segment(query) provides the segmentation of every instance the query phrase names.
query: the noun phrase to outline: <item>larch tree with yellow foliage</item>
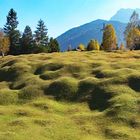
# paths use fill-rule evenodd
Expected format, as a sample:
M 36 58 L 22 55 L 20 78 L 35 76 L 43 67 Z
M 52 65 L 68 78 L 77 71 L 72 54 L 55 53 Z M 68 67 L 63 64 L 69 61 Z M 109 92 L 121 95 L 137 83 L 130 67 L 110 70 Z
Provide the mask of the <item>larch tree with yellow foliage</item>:
M 138 28 L 132 28 L 128 33 L 126 40 L 127 46 L 128 49 L 132 50 L 136 50 L 140 49 L 140 32 Z
M 9 50 L 10 42 L 8 37 L 3 35 L 2 33 L 0 36 L 0 51 L 3 58 L 5 55 Z
M 112 50 L 116 50 L 117 48 L 117 38 L 115 30 L 113 26 L 114 25 L 109 24 L 107 25 L 106 26 L 103 33 L 103 49 L 108 51 Z
M 77 49 L 81 51 L 85 51 L 85 47 L 84 44 L 79 44 L 77 48 Z
M 119 49 L 120 50 L 125 50 L 125 47 L 123 43 L 121 43 Z
M 92 40 L 88 43 L 87 50 L 89 51 L 96 50 L 100 50 L 100 46 L 97 40 Z

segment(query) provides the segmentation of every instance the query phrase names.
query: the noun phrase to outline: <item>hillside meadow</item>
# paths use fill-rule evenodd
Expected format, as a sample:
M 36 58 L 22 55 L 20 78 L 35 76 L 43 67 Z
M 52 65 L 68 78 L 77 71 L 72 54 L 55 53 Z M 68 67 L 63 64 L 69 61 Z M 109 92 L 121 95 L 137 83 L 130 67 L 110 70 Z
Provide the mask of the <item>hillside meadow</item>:
M 92 52 L 71 52 L 47 54 L 44 53 L 40 54 L 36 54 L 13 56 L 7 56 L 3 58 L 0 58 L 0 139 L 3 140 L 78 140 L 140 140 L 140 51 L 132 51 L 124 52 L 120 51 L 112 52 L 102 52 L 94 51 Z

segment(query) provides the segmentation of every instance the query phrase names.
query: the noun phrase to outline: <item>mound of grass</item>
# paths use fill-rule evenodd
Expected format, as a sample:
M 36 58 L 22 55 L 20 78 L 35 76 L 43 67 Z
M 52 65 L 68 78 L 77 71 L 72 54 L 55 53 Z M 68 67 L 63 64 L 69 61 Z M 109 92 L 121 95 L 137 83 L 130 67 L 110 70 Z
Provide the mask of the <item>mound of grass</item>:
M 40 87 L 34 86 L 28 86 L 24 88 L 20 91 L 19 95 L 19 99 L 24 100 L 31 100 L 37 98 L 41 96 L 43 96 L 44 93 L 43 90 L 40 89 Z
M 16 56 L 7 56 L 0 60 L 0 129 L 0 139 L 5 140 L 50 140 L 93 140 L 91 139 L 100 140 L 112 140 L 116 139 L 121 140 L 140 140 L 140 93 L 139 82 L 140 72 L 140 65 L 139 61 L 140 51 L 124 52 L 94 52 L 71 52 L 47 54 L 36 54 Z
M 32 103 L 34 107 L 39 108 L 44 110 L 48 110 L 48 108 L 49 108 L 47 103 L 43 101 L 35 101 Z
M 0 69 L 0 81 L 14 81 L 19 77 L 28 73 L 31 73 L 32 71 L 30 66 L 28 65 L 23 64 L 25 63 L 17 63 L 15 64 L 10 67 L 4 67 Z
M 24 62 L 24 64 L 28 64 L 29 62 L 27 59 L 22 57 L 23 58 L 19 57 L 16 57 L 18 58 L 11 58 L 13 59 L 9 61 L 9 60 L 8 58 L 8 63 L 7 61 L 3 63 L 5 64 L 2 64 L 2 67 L 9 67 L 14 65 L 15 64 L 19 63 Z
M 26 86 L 25 83 L 20 83 L 16 82 L 18 83 L 13 83 L 10 85 L 10 89 L 15 90 L 19 90 L 25 87 Z
M 9 83 L 5 81 L 1 82 L 0 83 L 0 89 L 5 89 L 9 88 Z
M 56 79 L 60 77 L 60 74 L 59 73 L 61 72 L 57 71 L 52 71 L 50 72 L 45 72 L 44 74 L 40 75 L 40 78 L 44 80 L 51 80 Z
M 118 139 L 124 139 L 122 138 L 128 139 L 129 138 L 129 134 L 128 136 L 125 132 L 117 130 L 113 128 L 106 128 L 105 130 L 105 134 L 108 139 L 113 139 L 111 138 Z
M 16 91 L 6 89 L 2 89 L 1 91 L 0 89 L 0 105 L 4 105 L 15 104 L 18 102 L 18 92 Z
M 9 124 L 10 126 L 15 127 L 17 126 L 26 127 L 26 124 L 23 119 L 14 119 L 16 120 L 12 120 Z
M 81 78 L 79 79 L 85 78 L 88 74 L 89 72 L 90 74 L 89 70 L 89 66 L 85 64 L 81 63 L 82 64 L 72 63 L 74 64 L 69 64 L 65 65 L 65 72 L 63 73 L 69 73 L 69 74 L 73 76 L 71 77 L 77 78 Z
M 47 87 L 46 94 L 48 94 L 52 95 L 58 99 L 73 100 L 77 97 L 76 96 L 78 89 L 78 84 L 76 80 L 72 78 L 68 77 L 63 77 L 65 78 L 62 78 L 56 81 L 52 82 L 48 88 Z
M 137 115 L 138 111 L 138 105 L 137 98 L 131 94 L 123 94 L 119 95 L 111 99 L 110 102 L 111 106 L 109 110 L 108 115 L 111 116 L 116 117 L 118 119 L 123 119 L 127 120 L 128 119 L 132 116 L 133 116 Z
M 103 69 L 95 71 L 94 72 L 93 74 L 95 74 L 95 77 L 98 78 L 109 78 L 115 76 L 115 71 L 107 69 L 108 70 L 101 70 Z
M 49 63 L 51 64 L 46 64 L 42 66 L 41 66 L 38 68 L 37 69 L 35 72 L 36 75 L 39 75 L 47 71 L 56 71 L 64 67 L 62 66 L 64 65 L 57 63 Z
M 79 82 L 78 91 L 77 99 L 81 101 L 88 101 L 90 98 L 91 100 L 91 98 L 93 91 L 94 90 L 96 85 L 98 81 L 98 79 L 94 78 L 89 78 L 85 79 Z
M 33 121 L 35 122 L 34 123 L 42 127 L 47 127 L 45 126 L 49 124 L 49 122 L 48 122 L 44 119 L 45 120 L 41 119 L 37 119 Z

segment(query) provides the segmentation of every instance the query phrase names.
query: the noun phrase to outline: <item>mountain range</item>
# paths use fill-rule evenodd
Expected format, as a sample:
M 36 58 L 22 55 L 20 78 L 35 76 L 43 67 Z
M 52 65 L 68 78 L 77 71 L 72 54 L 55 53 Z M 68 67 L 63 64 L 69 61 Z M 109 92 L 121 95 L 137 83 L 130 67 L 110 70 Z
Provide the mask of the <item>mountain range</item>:
M 140 16 L 140 9 L 136 8 L 138 9 L 121 9 L 113 16 L 112 16 L 110 20 L 117 21 L 119 21 L 123 23 L 128 23 L 131 16 L 134 11 L 136 11 Z
M 3 30 L 4 29 L 0 28 L 0 32 L 3 32 Z
M 67 31 L 58 37 L 57 36 L 57 41 L 58 41 L 61 47 L 61 51 L 66 51 L 69 45 L 70 46 L 73 48 L 75 48 L 81 43 L 85 45 L 87 45 L 90 40 L 93 39 L 97 39 L 99 42 L 100 43 L 102 42 L 102 38 L 103 32 L 102 33 L 103 25 L 106 24 L 112 24 L 114 27 L 115 28 L 118 40 L 118 42 L 119 46 L 122 42 L 125 43 L 124 38 L 124 32 L 128 22 L 134 10 L 138 13 L 140 14 L 140 9 L 120 9 L 114 16 L 113 15 L 109 21 L 100 19 L 96 20 L 86 24 L 82 25 L 78 27 L 73 28 Z

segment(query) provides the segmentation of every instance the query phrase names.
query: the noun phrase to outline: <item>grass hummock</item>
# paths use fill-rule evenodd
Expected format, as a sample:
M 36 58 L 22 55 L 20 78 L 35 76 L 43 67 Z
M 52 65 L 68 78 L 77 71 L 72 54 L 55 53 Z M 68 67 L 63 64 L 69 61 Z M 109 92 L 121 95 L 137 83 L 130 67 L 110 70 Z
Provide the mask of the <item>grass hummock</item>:
M 47 54 L 36 54 L 13 56 L 8 56 L 0 60 L 0 127 L 1 125 L 0 134 L 0 139 L 3 140 L 56 140 L 129 140 L 140 140 L 140 62 L 140 51 L 123 52 L 100 52 L 94 51 L 92 52 L 71 52 Z

